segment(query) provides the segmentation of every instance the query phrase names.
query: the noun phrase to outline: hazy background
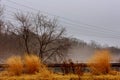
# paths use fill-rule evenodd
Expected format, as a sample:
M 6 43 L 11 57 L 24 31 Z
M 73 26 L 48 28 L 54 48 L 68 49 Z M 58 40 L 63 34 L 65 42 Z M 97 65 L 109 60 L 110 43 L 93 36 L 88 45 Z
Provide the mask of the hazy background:
M 24 13 L 28 12 L 37 13 L 39 10 L 39 12 L 44 14 L 51 18 L 55 18 L 54 17 L 58 19 L 58 23 L 64 27 L 65 27 L 67 31 L 66 36 L 74 37 L 89 43 L 92 40 L 102 45 L 106 45 L 120 47 L 120 24 L 120 0 L 1 0 L 2 5 L 6 6 L 5 7 L 5 19 L 8 20 L 13 20 L 13 17 L 12 17 L 15 12 L 19 12 L 20 11 Z M 93 54 L 95 50 L 90 47 L 86 47 L 82 48 L 78 47 L 75 47 L 68 51 L 70 57 L 71 59 L 72 57 L 74 61 L 86 62 Z M 117 59 L 119 59 L 120 55 L 118 52 L 117 56 L 115 53 L 112 57 L 114 57 L 115 61 Z M 2 55 L 1 55 L 2 57 L 4 56 Z M 15 23 L 14 20 L 13 22 Z M 11 50 L 10 48 L 10 50 L 9 53 Z M 12 51 L 11 53 L 13 53 Z
M 120 48 L 120 32 L 120 10 L 120 0 L 2 0 L 2 3 L 5 5 L 7 13 L 12 14 L 12 12 L 19 11 L 28 11 L 37 12 L 37 10 L 40 10 L 45 14 L 49 16 L 51 16 L 51 14 L 58 18 L 59 22 L 59 23 L 63 25 L 63 27 L 66 27 L 67 31 L 67 35 L 79 38 L 80 39 L 84 40 L 87 42 L 91 42 L 89 41 L 94 40 L 97 42 L 101 44 L 106 44 L 114 46 L 119 46 Z M 28 6 L 34 8 L 32 9 L 31 9 L 25 6 Z M 21 5 L 19 5 L 15 3 L 23 4 Z M 50 13 L 48 14 L 44 13 L 45 12 L 46 12 Z M 67 20 L 63 18 L 67 18 L 69 20 Z M 17 3 L 10 2 L 13 1 Z M 11 15 L 5 14 L 9 16 Z M 60 16 L 62 17 L 57 17 Z M 36 10 L 34 10 L 35 8 Z

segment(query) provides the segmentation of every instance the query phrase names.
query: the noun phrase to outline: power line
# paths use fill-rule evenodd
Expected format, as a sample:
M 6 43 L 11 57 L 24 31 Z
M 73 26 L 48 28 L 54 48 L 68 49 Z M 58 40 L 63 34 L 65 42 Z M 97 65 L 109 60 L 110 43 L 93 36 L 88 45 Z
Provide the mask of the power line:
M 87 32 L 87 34 L 83 32 L 78 31 L 80 32 L 78 32 L 76 29 L 76 31 L 80 36 L 82 32 L 83 36 L 84 35 L 97 37 L 108 38 L 119 38 L 116 36 L 112 36 L 110 37 L 107 35 L 108 36 L 104 35 L 104 36 L 99 34 L 97 35 L 93 33 L 89 33 L 89 35 Z M 15 19 L 7 16 L 6 18 L 12 20 L 13 20 Z M 8 12 L 7 14 L 9 15 Z M 73 28 L 72 31 L 74 28 L 73 26 Z M 71 25 L 71 24 L 70 23 L 70 25 Z M 81 29 L 80 28 L 80 30 L 81 30 Z M 86 30 L 85 29 L 85 31 L 86 31 Z
M 79 29 L 74 28 L 74 26 L 78 26 L 80 25 L 71 24 L 73 23 L 68 23 L 64 22 L 64 23 L 69 25 L 73 28 L 72 31 L 73 29 L 76 30 L 74 29 L 79 30 L 77 29 L 84 31 L 90 32 L 92 30 L 88 29 L 81 27 L 77 28 Z M 92 31 L 92 33 L 95 32 L 97 33 L 99 31 Z M 101 32 L 99 33 L 103 33 L 105 35 L 107 33 Z M 115 36 L 117 35 L 110 34 L 110 35 Z M 11 15 L 9 13 L 6 14 Z M 109 34 L 108 32 L 107 34 Z M 14 19 L 14 18 L 13 17 L 13 19 Z M 72 27 L 72 25 L 73 25 L 73 26 Z
M 74 25 L 70 27 L 77 26 L 78 26 L 80 30 L 80 28 L 84 29 L 83 28 L 83 26 L 73 23 L 62 21 L 60 22 L 71 25 Z M 15 9 L 19 11 L 23 11 L 21 10 L 7 5 L 9 8 Z M 89 28 L 84 28 L 85 29 L 88 31 L 92 29 L 88 27 Z M 100 33 L 103 33 L 108 34 L 110 33 L 103 32 L 105 31 L 100 31 Z M 97 32 L 99 31 L 95 29 L 93 30 L 92 28 L 93 32 Z M 112 35 L 113 35 L 113 34 L 109 34 Z M 115 34 L 114 36 L 116 36 Z M 120 36 L 119 35 L 119 37 L 120 37 Z
M 89 32 L 89 34 L 87 34 L 88 35 L 90 34 L 90 36 L 100 36 L 101 37 L 103 36 L 105 38 L 104 36 L 108 37 L 108 33 L 107 36 L 105 35 L 105 33 L 103 33 L 104 34 L 104 36 L 99 34 L 99 35 L 94 34 L 93 32 L 91 33 Z M 84 33 L 83 31 L 89 31 L 89 30 L 87 30 L 81 27 L 81 28 L 79 28 L 79 32 L 78 33 L 81 33 L 86 35 L 86 33 Z M 70 24 L 69 28 L 71 26 L 73 28 L 72 30 L 74 29 L 76 32 L 78 29 L 74 28 L 73 26 L 70 25 L 74 25 L 74 24 Z M 115 38 L 118 37 L 118 36 L 115 35 L 110 35 L 110 36 L 113 36 L 111 38 Z M 14 18 L 8 18 L 14 20 Z M 68 23 L 67 24 L 69 25 Z M 76 29 L 76 30 L 75 29 Z M 83 30 L 84 29 L 84 30 Z M 81 30 L 82 30 L 82 31 Z M 95 31 L 94 31 L 95 32 Z M 88 33 L 88 32 L 87 33 Z
M 62 22 L 69 25 L 69 26 L 73 27 L 72 31 L 75 27 L 74 26 L 78 26 L 79 28 L 76 29 L 77 32 L 78 29 L 81 30 L 85 29 L 86 31 L 90 31 L 91 33 L 91 31 L 88 27 L 88 29 L 81 27 L 83 26 L 80 27 L 80 25 L 72 24 L 74 23 L 70 23 L 66 22 L 68 23 L 64 22 Z M 120 37 L 119 35 L 116 35 L 109 33 L 99 31 L 93 30 L 92 33 L 94 32 L 97 33 L 102 33 L 103 35 L 107 34 L 107 35 Z M 73 26 L 72 26 L 72 25 L 73 25 Z
M 52 16 L 57 17 L 70 22 L 72 22 L 72 23 L 74 22 L 75 23 L 81 25 L 82 24 L 82 25 L 87 25 L 83 27 L 87 27 L 88 28 L 87 26 L 90 26 L 90 28 L 93 28 L 94 29 L 94 28 L 98 29 L 98 26 L 90 25 L 90 24 L 86 24 L 81 22 L 73 21 L 73 20 L 64 17 L 58 16 L 47 12 L 44 12 L 44 11 L 39 10 L 32 7 L 31 6 L 26 6 L 26 5 L 21 4 L 11 0 L 5 0 L 17 5 L 19 5 L 19 6 L 25 7 L 35 11 L 39 11 Z M 99 26 L 99 28 L 103 29 L 105 31 L 105 30 L 109 30 L 109 32 L 116 32 L 110 29 L 107 29 L 107 28 L 101 27 Z M 93 28 L 93 27 L 95 27 Z
M 80 32 L 76 31 L 77 33 L 78 34 L 83 36 L 87 36 L 91 37 L 89 36 L 100 38 L 100 37 L 103 38 L 108 38 L 112 39 L 110 38 L 114 39 L 112 38 L 116 39 L 120 39 L 119 37 L 111 36 L 106 36 L 108 35 L 104 36 L 106 35 L 102 36 L 104 35 L 98 35 L 100 34 L 96 35 L 98 34 L 86 33 L 82 32 L 78 31 Z M 12 20 L 13 20 L 13 18 L 7 17 L 5 18 Z
M 81 35 L 87 36 L 91 37 L 89 36 L 95 37 L 108 38 L 113 38 L 120 39 L 120 37 L 118 36 L 110 35 L 110 36 L 103 34 L 105 35 L 100 34 L 102 35 L 98 34 L 97 34 L 86 32 L 88 33 L 84 32 L 75 30 L 77 31 L 73 31 L 73 28 L 72 31 L 68 31 L 71 32 L 73 33 L 71 34 L 76 33 L 78 33 L 78 35 Z
M 69 24 L 69 25 L 80 26 L 80 28 L 82 27 L 83 28 L 82 26 L 75 23 L 67 23 L 67 24 Z M 91 28 L 89 29 L 89 27 L 87 27 L 89 31 Z M 98 31 L 96 31 L 96 29 L 95 29 L 95 32 L 98 32 Z M 117 36 L 112 34 L 110 35 Z M 7 1 L 11 1 L 11 0 L 7 0 Z M 13 7 L 15 10 L 16 8 Z M 25 7 L 24 5 L 21 5 Z M 34 8 L 31 8 L 31 9 L 34 9 Z M 19 4 L 18 2 L 17 4 Z M 19 10 L 18 8 L 17 10 Z M 72 20 L 71 22 L 73 22 Z M 84 28 L 85 30 L 86 28 Z M 104 33 L 103 31 L 102 33 Z M 16 4 L 16 2 L 15 3 Z M 36 9 L 38 11 L 37 9 Z M 13 2 L 13 1 L 12 2 Z M 12 8 L 12 7 L 11 7 Z M 30 8 L 30 7 L 29 7 Z M 54 15 L 55 16 L 55 15 Z M 66 22 L 65 22 L 66 23 Z M 108 31 L 108 30 L 107 31 Z M 113 31 L 112 31 L 113 32 Z M 105 33 L 106 34 L 106 33 Z M 119 36 L 120 37 L 120 36 Z
M 97 35 L 93 33 L 94 34 L 90 33 L 86 33 L 82 32 L 78 31 L 80 32 L 76 31 L 79 35 L 90 36 L 96 37 L 100 38 L 98 37 L 105 38 L 111 38 L 120 39 L 119 37 L 111 36 L 104 36 L 106 35 L 102 36 L 104 35 L 98 35 L 100 34 Z M 14 18 L 8 17 L 5 18 L 9 19 L 14 20 Z
M 4 5 L 7 6 L 9 8 L 17 10 L 17 12 L 24 12 L 22 11 L 27 12 L 29 11 L 18 9 L 16 8 L 8 5 Z M 16 12 L 8 11 L 14 13 Z

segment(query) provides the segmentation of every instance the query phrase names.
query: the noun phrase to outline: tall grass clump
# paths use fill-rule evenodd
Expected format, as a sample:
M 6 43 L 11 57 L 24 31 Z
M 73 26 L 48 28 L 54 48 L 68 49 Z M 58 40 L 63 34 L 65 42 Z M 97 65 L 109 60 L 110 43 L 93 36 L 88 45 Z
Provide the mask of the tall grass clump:
M 20 56 L 13 56 L 11 57 L 6 60 L 6 64 L 8 65 L 7 69 L 6 69 L 8 72 L 9 73 L 12 75 L 21 75 L 23 71 L 23 63 Z
M 33 75 L 33 74 L 39 77 L 40 78 L 52 80 L 53 76 L 53 72 L 48 69 L 46 65 L 44 65 L 38 56 L 34 55 L 26 55 L 22 57 L 22 60 L 20 56 L 13 56 L 9 58 L 6 60 L 6 64 L 8 64 L 8 66 L 6 70 L 8 76 L 9 75 L 15 76 L 18 75 L 24 74 L 28 74 L 31 75 L 29 74 Z
M 49 79 L 53 78 L 53 73 L 49 70 L 48 69 L 42 62 L 38 56 L 34 55 L 25 55 L 24 58 L 24 65 L 25 69 L 24 67 L 25 71 L 24 69 L 25 73 L 30 74 L 36 74 L 40 76 L 41 77 Z
M 40 58 L 34 55 L 25 55 L 24 58 L 24 62 L 25 72 L 31 74 L 35 74 L 33 73 L 39 72 L 41 64 L 42 64 Z
M 110 72 L 110 59 L 111 61 L 110 52 L 107 50 L 103 50 L 99 51 L 96 51 L 92 58 L 89 60 L 88 65 L 89 66 L 92 73 L 95 74 L 106 74 Z

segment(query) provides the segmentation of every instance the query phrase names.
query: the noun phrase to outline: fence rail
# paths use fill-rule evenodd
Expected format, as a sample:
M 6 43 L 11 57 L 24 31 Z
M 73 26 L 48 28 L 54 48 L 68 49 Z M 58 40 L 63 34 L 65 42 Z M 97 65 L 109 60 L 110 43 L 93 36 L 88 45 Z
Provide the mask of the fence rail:
M 68 67 L 72 66 L 77 67 L 78 66 L 87 67 L 87 64 L 85 63 L 80 63 L 76 64 L 48 64 L 47 67 L 61 67 L 65 66 Z M 111 67 L 120 67 L 120 63 L 111 63 Z M 0 68 L 7 68 L 9 66 L 6 64 L 0 64 Z
M 48 64 L 47 66 L 48 68 L 52 68 L 54 72 L 61 72 L 65 74 L 68 74 L 70 72 L 71 73 L 75 73 L 75 69 L 79 69 L 83 71 L 81 72 L 89 72 L 89 69 L 87 64 L 85 63 L 81 63 L 73 64 L 75 63 L 70 64 L 72 63 L 68 64 L 63 64 L 65 63 L 61 64 Z M 115 70 L 120 71 L 120 63 L 111 63 L 111 67 Z M 0 64 L 0 71 L 2 71 L 9 66 L 6 64 Z M 57 70 L 56 71 L 56 69 L 57 69 Z
M 60 67 L 64 66 L 68 67 L 73 66 L 77 67 L 78 66 L 86 67 L 89 66 L 85 63 L 80 63 L 76 64 L 72 64 L 74 65 L 68 64 L 49 64 L 46 66 L 51 67 Z M 111 63 L 111 67 L 120 67 L 120 63 Z

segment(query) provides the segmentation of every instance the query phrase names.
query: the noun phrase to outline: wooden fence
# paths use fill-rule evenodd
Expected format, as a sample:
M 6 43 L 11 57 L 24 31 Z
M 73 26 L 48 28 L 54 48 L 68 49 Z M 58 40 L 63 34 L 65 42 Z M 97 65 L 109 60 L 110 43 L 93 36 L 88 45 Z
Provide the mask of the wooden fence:
M 66 67 L 74 66 L 78 67 L 77 66 L 87 67 L 87 64 L 83 63 L 80 63 L 72 65 L 70 64 L 49 64 L 46 66 L 51 67 L 61 67 L 65 65 L 66 65 Z M 120 63 L 111 63 L 111 67 L 120 67 Z
M 50 67 L 54 67 L 52 68 L 57 67 L 61 67 L 66 66 L 67 67 L 74 66 L 78 67 L 77 66 L 87 67 L 87 64 L 83 63 L 80 63 L 72 65 L 70 64 L 49 64 L 46 66 Z M 120 63 L 111 63 L 111 67 L 119 67 L 120 69 Z M 0 64 L 0 68 L 5 68 L 9 66 L 6 64 Z
M 61 72 L 63 68 L 64 68 L 68 69 L 67 68 L 71 69 L 69 68 L 73 69 L 73 67 L 82 67 L 85 71 L 85 68 L 89 67 L 86 65 L 88 64 L 82 63 L 75 64 L 74 63 L 70 64 L 48 64 L 47 67 L 55 69 L 53 68 L 55 68 L 59 69 L 57 68 L 61 69 Z M 112 68 L 117 70 L 120 71 L 120 63 L 111 63 L 111 66 Z M 4 70 L 3 69 L 8 67 L 8 65 L 6 64 L 0 64 L 0 70 Z
M 72 69 L 76 67 L 80 68 L 79 67 L 83 70 L 84 73 L 85 71 L 89 72 L 89 69 L 87 64 L 83 63 L 79 63 L 77 64 L 52 64 L 46 65 L 50 68 L 54 68 L 52 69 L 56 68 L 62 71 L 63 73 L 63 69 L 68 69 L 66 68 L 71 69 Z M 119 71 L 120 71 L 120 63 L 111 63 L 112 70 L 113 69 Z M 74 70 L 73 71 L 74 73 Z

